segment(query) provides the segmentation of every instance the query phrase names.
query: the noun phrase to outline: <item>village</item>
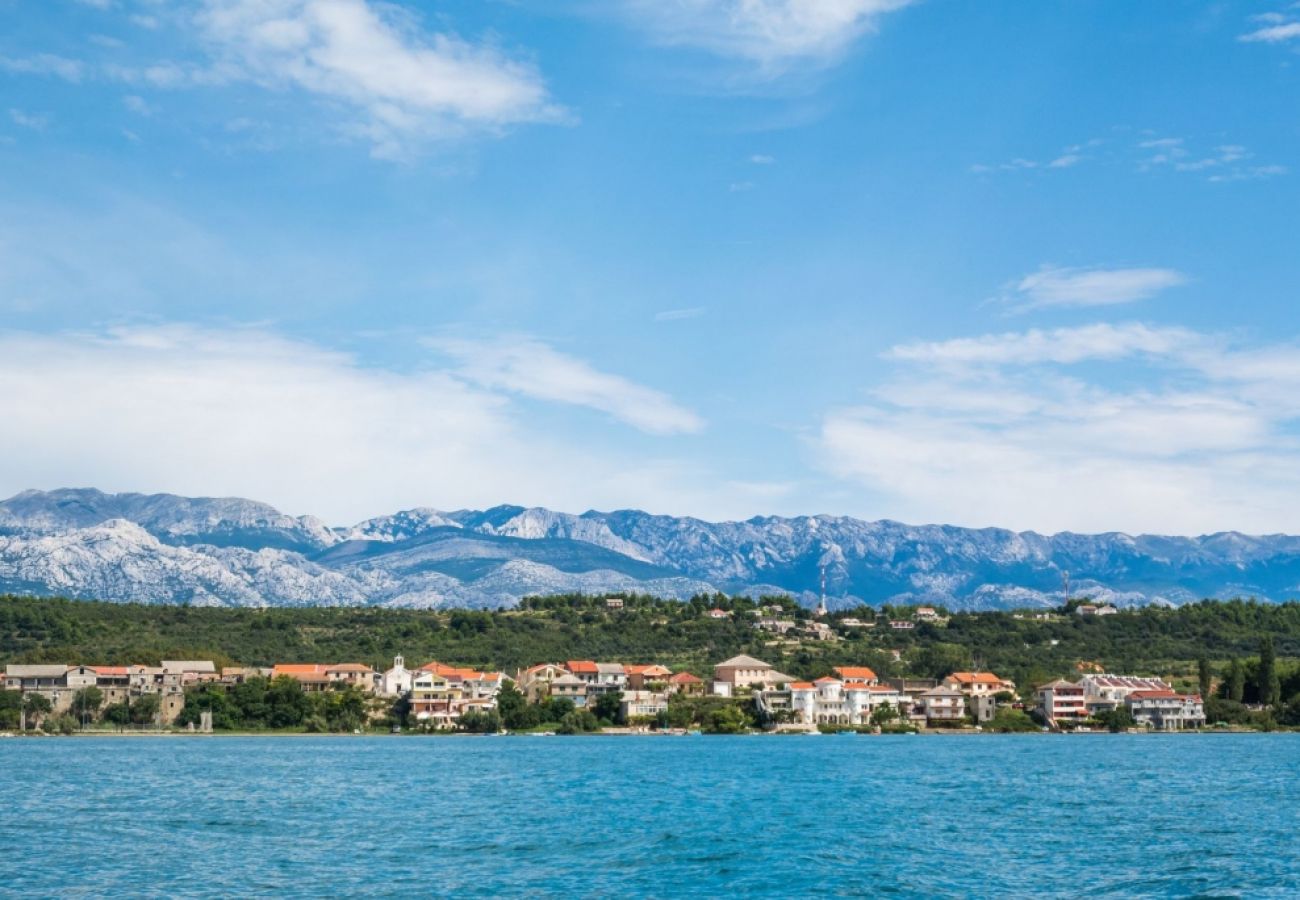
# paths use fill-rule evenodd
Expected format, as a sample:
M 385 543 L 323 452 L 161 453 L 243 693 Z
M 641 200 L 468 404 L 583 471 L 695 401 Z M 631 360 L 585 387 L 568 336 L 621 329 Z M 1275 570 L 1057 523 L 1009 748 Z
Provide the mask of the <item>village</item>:
M 978 730 L 998 721 L 1000 711 L 1028 712 L 1041 731 L 1092 731 L 1089 725 L 1121 709 L 1133 727 L 1156 731 L 1194 730 L 1207 724 L 1201 696 L 1179 693 L 1161 678 L 1089 673 L 1072 682 L 1060 679 L 1034 687 L 1030 700 L 1022 700 L 1016 684 L 989 671 L 956 671 L 941 679 L 881 678 L 868 666 L 838 666 L 813 682 L 794 679 L 754 656 L 738 655 L 715 664 L 709 679 L 662 665 L 580 660 L 541 663 L 510 673 L 475 670 L 434 661 L 409 669 L 400 655 L 384 672 L 363 663 L 287 663 L 266 667 L 221 667 L 204 660 L 163 660 L 159 666 L 112 666 L 45 664 L 7 664 L 3 689 L 21 694 L 24 720 L 75 715 L 83 727 L 90 722 L 148 725 L 156 729 L 174 728 L 193 689 L 231 690 L 252 679 L 287 679 L 305 694 L 344 690 L 370 699 L 368 721 L 400 704 L 409 727 L 424 731 L 455 732 L 466 722 L 496 712 L 504 688 L 516 691 L 530 704 L 560 703 L 565 709 L 607 711 L 606 724 L 637 732 L 669 728 L 667 714 L 674 699 L 711 697 L 720 703 L 745 704 L 764 730 L 774 732 Z M 211 719 L 187 722 L 188 730 L 211 731 Z

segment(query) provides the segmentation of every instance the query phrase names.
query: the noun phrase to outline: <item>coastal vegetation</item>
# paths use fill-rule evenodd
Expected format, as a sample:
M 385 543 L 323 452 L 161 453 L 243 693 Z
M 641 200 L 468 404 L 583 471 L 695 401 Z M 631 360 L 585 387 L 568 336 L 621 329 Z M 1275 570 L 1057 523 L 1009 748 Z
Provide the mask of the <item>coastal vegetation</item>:
M 795 678 L 815 679 L 837 666 L 868 665 L 883 678 L 939 678 L 955 670 L 989 669 L 1012 679 L 1028 701 L 1035 685 L 1089 671 L 1117 671 L 1156 675 L 1204 697 L 1208 721 L 1262 728 L 1300 726 L 1300 605 L 1205 601 L 1173 609 L 1149 607 L 1100 616 L 1078 614 L 1079 600 L 1053 610 L 965 613 L 940 610 L 921 618 L 914 607 L 857 608 L 832 612 L 823 619 L 834 638 L 817 640 L 803 632 L 814 616 L 787 597 L 698 596 L 683 602 L 633 594 L 597 597 L 566 595 L 527 599 L 517 608 L 489 611 L 358 608 L 239 609 L 120 604 L 10 596 L 0 596 L 0 664 L 58 662 L 71 658 L 109 666 L 201 657 L 223 665 L 257 666 L 322 659 L 359 661 L 382 669 L 398 654 L 507 672 L 546 660 L 611 659 L 660 663 L 708 679 L 715 661 L 734 654 L 756 654 Z M 217 729 L 347 731 L 378 720 L 360 691 L 305 693 L 290 679 L 252 678 L 231 690 L 205 685 L 189 689 L 180 724 L 187 725 L 208 711 Z M 561 697 L 530 705 L 510 687 L 502 692 L 496 709 L 471 716 L 459 726 L 467 731 L 540 730 L 579 733 L 619 722 L 616 697 L 602 698 L 585 711 Z M 756 710 L 719 697 L 679 697 L 655 721 L 631 723 L 725 733 L 764 723 Z M 78 696 L 71 711 L 73 722 L 128 726 L 149 721 L 156 711 Z M 989 725 L 995 731 L 1018 731 L 1037 726 L 1022 712 L 1007 709 Z M 12 727 L 22 701 L 0 696 L 0 728 Z M 798 627 L 788 635 L 755 628 L 761 617 L 787 619 Z M 402 725 L 405 712 L 399 707 L 382 711 L 378 721 Z M 1118 718 L 1101 724 L 1116 731 L 1129 726 Z M 889 627 L 895 621 L 915 622 L 907 630 Z

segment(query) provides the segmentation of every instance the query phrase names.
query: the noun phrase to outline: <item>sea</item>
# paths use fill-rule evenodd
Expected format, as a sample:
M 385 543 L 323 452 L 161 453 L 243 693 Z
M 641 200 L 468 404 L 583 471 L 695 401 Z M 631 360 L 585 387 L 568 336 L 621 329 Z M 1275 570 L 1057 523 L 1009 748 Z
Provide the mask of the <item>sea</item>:
M 762 897 L 1300 897 L 1300 734 L 1032 735 L 611 736 L 84 737 L 0 739 L 0 896 L 9 897 Z

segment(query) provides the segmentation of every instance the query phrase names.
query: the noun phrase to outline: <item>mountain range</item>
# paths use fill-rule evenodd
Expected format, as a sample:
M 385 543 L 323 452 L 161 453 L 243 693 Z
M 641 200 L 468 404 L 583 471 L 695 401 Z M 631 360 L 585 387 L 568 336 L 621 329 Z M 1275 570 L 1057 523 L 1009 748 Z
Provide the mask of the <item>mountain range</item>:
M 452 511 L 416 508 L 342 527 L 332 527 L 316 517 L 285 515 L 267 504 L 241 499 L 105 493 L 90 488 L 23 492 L 0 503 L 0 591 L 128 602 L 237 606 L 368 605 L 417 608 L 510 606 L 531 593 L 635 591 L 682 599 L 698 592 L 788 593 L 808 604 L 816 603 L 824 568 L 829 606 L 936 603 L 959 611 L 1059 605 L 1064 573 L 1070 573 L 1071 593 L 1121 605 L 1179 604 L 1206 597 L 1250 596 L 1277 602 L 1300 594 L 1300 536 L 1252 536 L 1231 532 L 1198 537 L 1056 534 L 863 520 L 837 516 L 767 517 L 720 523 L 627 510 L 572 514 L 514 506 Z

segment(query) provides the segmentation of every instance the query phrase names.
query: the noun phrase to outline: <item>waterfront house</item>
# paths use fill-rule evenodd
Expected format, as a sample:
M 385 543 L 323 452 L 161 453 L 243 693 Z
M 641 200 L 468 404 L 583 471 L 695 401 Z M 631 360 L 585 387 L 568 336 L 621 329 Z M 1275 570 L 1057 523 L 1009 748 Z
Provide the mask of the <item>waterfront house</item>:
M 565 663 L 565 667 L 570 674 L 589 685 L 598 683 L 600 679 L 600 671 L 596 662 L 589 660 L 570 660 Z
M 992 695 L 1003 692 L 1014 693 L 1016 688 L 1014 682 L 1000 677 L 993 673 L 987 672 L 956 672 L 941 681 L 943 686 L 956 690 L 967 696 Z
M 67 676 L 69 667 L 63 664 L 7 664 L 5 674 L 5 689 L 25 693 L 37 693 L 49 700 L 55 713 L 65 712 L 70 707 L 75 690 L 68 687 Z
M 1080 684 L 1059 679 L 1037 687 L 1035 694 L 1038 708 L 1050 727 L 1057 728 L 1060 724 L 1077 722 L 1089 716 L 1085 688 Z
M 916 702 L 927 723 L 961 721 L 966 715 L 966 695 L 957 689 L 944 685 L 919 693 Z
M 738 691 L 747 690 L 755 686 L 771 686 L 787 683 L 793 680 L 788 676 L 776 671 L 772 666 L 751 656 L 738 655 L 714 666 L 713 693 L 720 696 L 734 696 Z
M 1138 690 L 1128 694 L 1124 702 L 1134 719 L 1139 725 L 1163 731 L 1203 727 L 1206 722 L 1202 699 L 1199 695 L 1182 695 L 1170 690 Z
M 627 687 L 631 690 L 648 690 L 647 685 L 653 684 L 664 685 L 673 674 L 670 668 L 657 664 L 643 665 L 626 665 Z
M 340 663 L 325 666 L 325 674 L 332 683 L 354 687 L 367 693 L 374 693 L 377 674 L 373 668 L 367 665 L 359 663 Z
M 326 674 L 326 664 L 276 664 L 272 670 L 272 678 L 286 677 L 291 678 L 298 682 L 304 692 L 321 692 L 330 689 L 332 682 L 331 678 Z
M 704 690 L 704 684 L 701 679 L 687 672 L 678 672 L 668 678 L 667 689 L 669 693 L 679 693 L 686 696 L 701 695 Z
M 567 672 L 549 683 L 549 692 L 551 697 L 567 699 L 573 702 L 576 707 L 581 708 L 587 705 L 589 683 L 571 672 Z
M 596 678 L 588 693 L 609 693 L 624 690 L 628 685 L 628 678 L 625 665 L 621 663 L 596 663 Z
M 667 710 L 668 698 L 667 693 L 642 690 L 629 690 L 622 693 L 621 710 L 624 721 L 630 721 L 635 718 L 643 718 L 654 717 Z
M 564 667 L 556 663 L 542 663 L 517 671 L 515 680 L 518 689 L 522 692 L 529 703 L 537 703 L 551 695 L 551 684 L 556 680 L 568 674 Z
M 160 667 L 165 674 L 179 676 L 181 685 L 187 685 L 197 682 L 210 682 L 219 680 L 219 675 L 214 662 L 209 660 L 162 660 Z
M 1097 712 L 1114 709 L 1123 704 L 1127 697 L 1138 691 L 1168 692 L 1173 690 L 1171 686 L 1161 678 L 1120 675 L 1105 673 L 1090 673 L 1082 676 L 1079 682 L 1084 689 L 1086 702 L 1091 712 Z

